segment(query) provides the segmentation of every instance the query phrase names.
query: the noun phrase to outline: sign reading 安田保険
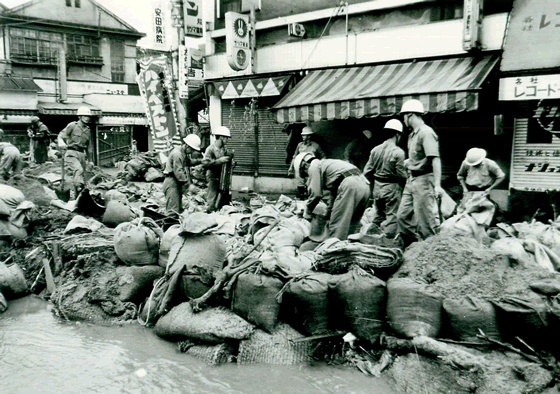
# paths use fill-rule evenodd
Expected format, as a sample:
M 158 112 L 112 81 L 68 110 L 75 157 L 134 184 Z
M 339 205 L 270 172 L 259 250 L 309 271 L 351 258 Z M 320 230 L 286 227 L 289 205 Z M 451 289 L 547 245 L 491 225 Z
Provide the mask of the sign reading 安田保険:
M 501 78 L 499 82 L 499 99 L 503 101 L 528 100 L 555 99 L 560 97 L 560 74 L 554 74 L 552 75 L 544 75 L 515 77 Z
M 183 0 L 184 20 L 185 28 L 185 32 L 186 36 L 195 37 L 203 37 L 203 27 L 202 10 L 201 6 L 202 2 L 201 0 Z
M 226 37 L 226 53 L 229 66 L 234 70 L 239 71 L 247 68 L 251 60 L 250 36 L 249 31 L 249 17 L 250 16 L 232 12 L 227 12 L 225 15 Z

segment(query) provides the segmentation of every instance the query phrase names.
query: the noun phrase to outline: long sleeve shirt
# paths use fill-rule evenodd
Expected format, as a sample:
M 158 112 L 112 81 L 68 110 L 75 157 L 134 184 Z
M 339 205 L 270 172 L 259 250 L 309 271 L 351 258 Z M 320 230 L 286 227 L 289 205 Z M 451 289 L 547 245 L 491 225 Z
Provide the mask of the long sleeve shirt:
M 391 140 L 388 140 L 372 149 L 369 159 L 364 168 L 364 175 L 371 180 L 375 177 L 395 182 L 406 180 L 407 175 L 404 163 L 405 157 L 404 151 Z
M 225 147 L 219 148 L 215 145 L 217 144 L 215 143 L 209 146 L 206 150 L 203 157 L 202 162 L 203 166 L 207 169 L 207 177 L 212 178 L 220 178 L 221 174 L 222 164 L 216 161 L 220 158 L 228 155 L 228 151 Z
M 63 140 L 66 144 L 68 149 L 73 149 L 81 151 L 87 151 L 89 145 L 91 134 L 91 130 L 89 126 L 81 121 L 76 121 L 68 124 L 60 133 L 58 138 Z
M 170 154 L 167 161 L 164 172 L 165 175 L 172 176 L 180 183 L 190 183 L 190 173 L 188 168 L 196 165 L 200 163 L 200 159 L 193 159 L 188 156 L 185 151 L 183 147 L 175 147 Z

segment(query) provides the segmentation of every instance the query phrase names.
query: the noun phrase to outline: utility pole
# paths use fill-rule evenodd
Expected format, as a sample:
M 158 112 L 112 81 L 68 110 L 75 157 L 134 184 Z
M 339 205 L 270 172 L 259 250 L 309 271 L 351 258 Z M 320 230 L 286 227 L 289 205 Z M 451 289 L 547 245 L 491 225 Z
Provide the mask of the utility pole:
M 182 0 L 173 0 L 171 3 L 172 8 L 171 12 L 172 16 L 172 25 L 176 28 L 176 32 L 173 34 L 172 47 L 172 55 L 173 63 L 172 67 L 173 81 L 175 105 L 179 122 L 179 132 L 182 142 L 185 137 L 188 126 L 188 110 L 184 107 L 179 94 L 179 62 L 185 59 L 179 59 L 179 47 L 184 44 L 184 34 L 182 4 Z

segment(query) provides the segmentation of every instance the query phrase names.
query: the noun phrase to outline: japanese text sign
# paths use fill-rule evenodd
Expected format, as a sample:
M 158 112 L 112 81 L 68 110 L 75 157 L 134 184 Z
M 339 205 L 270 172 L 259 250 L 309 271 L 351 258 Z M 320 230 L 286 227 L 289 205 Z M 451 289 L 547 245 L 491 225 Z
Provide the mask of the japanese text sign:
M 203 37 L 203 22 L 202 15 L 201 0 L 183 0 L 184 19 L 185 29 L 185 35 L 192 37 Z
M 154 46 L 159 47 L 165 47 L 166 45 L 165 24 L 165 20 L 164 11 L 160 3 L 156 2 L 153 6 L 152 20 L 153 28 L 153 34 Z
M 234 70 L 238 71 L 246 69 L 250 62 L 251 58 L 250 38 L 249 27 L 249 17 L 250 16 L 232 12 L 226 12 L 225 17 L 226 43 L 226 53 L 229 66 Z
M 560 74 L 556 74 L 552 75 L 545 75 L 504 78 L 500 79 L 499 88 L 499 99 L 504 101 L 523 100 L 536 100 L 556 98 L 560 98 Z

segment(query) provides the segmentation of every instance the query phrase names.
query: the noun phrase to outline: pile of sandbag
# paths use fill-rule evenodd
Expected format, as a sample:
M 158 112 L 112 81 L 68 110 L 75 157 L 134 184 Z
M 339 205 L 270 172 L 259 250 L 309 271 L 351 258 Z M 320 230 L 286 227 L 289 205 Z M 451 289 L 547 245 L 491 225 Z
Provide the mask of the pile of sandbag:
M 27 228 L 29 221 L 28 216 L 31 209 L 34 208 L 34 204 L 26 199 L 23 193 L 19 190 L 11 186 L 0 184 L 0 244 L 8 239 L 15 238 L 21 239 L 27 237 Z
M 125 171 L 129 180 L 136 180 L 141 179 L 150 182 L 157 180 L 161 180 L 163 178 L 163 174 L 161 170 L 162 166 L 157 152 L 153 151 L 151 152 L 144 152 L 139 154 L 127 162 L 125 166 Z

